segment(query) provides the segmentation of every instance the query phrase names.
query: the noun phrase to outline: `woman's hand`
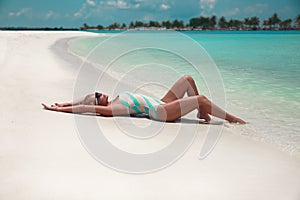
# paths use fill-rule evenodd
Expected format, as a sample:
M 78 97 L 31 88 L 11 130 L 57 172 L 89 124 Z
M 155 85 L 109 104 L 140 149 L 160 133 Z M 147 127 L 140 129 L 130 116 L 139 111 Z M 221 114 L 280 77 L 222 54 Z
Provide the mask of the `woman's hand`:
M 72 104 L 70 103 L 55 103 L 55 106 L 60 107 L 72 106 Z
M 58 106 L 55 104 L 50 106 L 46 106 L 48 105 L 42 103 L 42 105 L 44 108 L 45 109 L 55 111 L 71 113 L 82 113 L 89 112 L 89 110 L 91 110 L 91 108 L 88 107 L 83 105 L 71 106 L 63 106 L 65 107 Z M 94 109 L 92 109 L 92 110 L 96 110 Z
M 42 105 L 44 108 L 45 109 L 55 111 L 59 111 L 59 106 L 55 105 L 48 106 L 42 103 Z

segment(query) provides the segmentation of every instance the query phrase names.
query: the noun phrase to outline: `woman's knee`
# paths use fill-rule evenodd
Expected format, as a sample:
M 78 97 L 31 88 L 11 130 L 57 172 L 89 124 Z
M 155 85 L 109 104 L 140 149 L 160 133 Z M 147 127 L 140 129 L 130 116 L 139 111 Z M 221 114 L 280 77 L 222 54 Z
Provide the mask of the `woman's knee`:
M 188 75 L 184 75 L 183 78 L 189 82 L 194 82 L 194 80 L 192 76 Z
M 201 105 L 209 103 L 209 101 L 207 97 L 203 95 L 197 95 L 197 99 L 200 106 Z

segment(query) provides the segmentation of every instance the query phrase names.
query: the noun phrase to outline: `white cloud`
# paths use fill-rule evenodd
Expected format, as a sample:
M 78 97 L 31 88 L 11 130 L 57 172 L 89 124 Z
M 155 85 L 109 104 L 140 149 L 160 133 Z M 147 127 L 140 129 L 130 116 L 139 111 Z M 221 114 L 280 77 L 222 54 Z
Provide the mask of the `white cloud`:
M 140 3 L 144 1 L 140 0 L 136 0 L 132 3 L 129 3 L 124 0 L 110 0 L 106 2 L 102 1 L 101 0 L 100 5 L 105 5 L 109 8 L 127 9 L 135 8 L 133 9 L 135 9 L 140 7 Z
M 146 21 L 150 21 L 152 18 L 152 16 L 150 15 L 145 15 L 144 17 L 143 15 L 143 20 Z
M 165 4 L 161 4 L 160 8 L 163 10 L 167 10 L 171 7 L 169 5 Z
M 250 14 L 254 14 L 261 13 L 265 12 L 265 11 L 269 6 L 269 5 L 265 3 L 266 4 L 256 4 L 252 6 L 249 6 L 245 8 L 245 13 Z
M 109 0 L 111 1 L 107 1 L 106 4 L 110 6 L 115 6 L 116 4 L 117 3 L 113 0 Z M 101 2 L 101 4 L 105 4 L 105 2 Z
M 96 3 L 92 0 L 86 0 L 86 3 L 91 6 L 96 6 Z
M 200 0 L 200 8 L 202 11 L 201 10 L 201 15 L 206 15 L 210 14 L 210 13 L 213 9 L 215 6 L 217 0 Z
M 120 0 L 114 1 L 116 0 L 111 0 L 107 2 L 107 5 L 113 7 L 124 9 L 125 9 L 129 8 L 127 2 L 123 1 L 124 0 Z
M 49 10 L 44 16 L 46 20 L 51 19 L 49 18 L 53 19 L 57 19 L 61 17 L 61 15 L 60 14 L 55 12 L 51 10 Z
M 234 8 L 232 9 L 227 11 L 226 17 L 227 16 L 233 16 L 239 13 L 240 11 L 240 9 L 238 8 Z
M 117 7 L 122 9 L 126 9 L 129 8 L 128 4 L 126 4 L 128 3 L 122 0 L 118 0 L 117 3 Z
M 285 6 L 285 8 L 284 6 L 280 12 L 282 13 L 286 13 L 287 14 L 291 12 L 292 10 L 293 9 L 289 6 Z
M 241 11 L 239 8 L 236 7 L 231 9 L 225 10 L 223 10 L 223 12 L 217 14 L 220 16 L 229 17 L 231 18 L 238 15 Z
M 200 0 L 200 8 L 203 9 L 209 9 L 209 10 L 213 9 L 216 3 L 216 0 Z
M 26 13 L 27 13 L 32 9 L 28 8 L 23 8 L 17 12 L 9 12 L 8 16 L 9 15 L 10 16 L 14 16 L 18 17 L 25 14 Z
M 86 0 L 86 2 L 82 4 L 81 8 L 76 12 L 72 15 L 75 17 L 81 17 L 85 16 L 86 19 L 90 14 L 90 12 L 87 16 L 86 14 L 88 11 L 86 10 L 89 10 L 89 12 L 91 7 L 95 7 L 96 5 L 95 1 L 91 0 Z
M 46 15 L 46 19 L 47 19 L 51 18 L 54 14 L 55 13 L 51 10 L 49 10 Z
M 138 3 L 134 5 L 133 4 L 133 8 L 139 8 L 140 6 L 140 4 Z
M 80 10 L 73 14 L 75 15 L 72 16 L 77 17 L 82 17 L 84 15 L 87 5 L 86 7 L 86 3 L 84 3 L 80 9 L 78 9 Z

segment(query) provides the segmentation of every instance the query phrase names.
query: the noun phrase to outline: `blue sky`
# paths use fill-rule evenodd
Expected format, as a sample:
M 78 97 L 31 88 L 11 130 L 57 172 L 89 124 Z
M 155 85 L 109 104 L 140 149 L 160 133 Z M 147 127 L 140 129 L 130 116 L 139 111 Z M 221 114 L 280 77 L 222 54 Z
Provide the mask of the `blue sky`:
M 0 0 L 0 27 L 7 26 L 38 27 L 44 26 L 55 27 L 80 27 L 83 23 L 87 23 L 91 25 L 96 25 L 101 24 L 106 26 L 112 23 L 116 22 L 129 24 L 129 22 L 138 20 L 143 21 L 153 20 L 157 21 L 181 19 L 187 22 L 190 18 L 202 15 L 207 16 L 215 15 L 218 17 L 224 16 L 228 19 L 243 19 L 246 17 L 258 16 L 261 20 L 266 19 L 271 16 L 274 12 L 278 12 L 280 19 L 295 18 L 300 12 L 300 0 Z

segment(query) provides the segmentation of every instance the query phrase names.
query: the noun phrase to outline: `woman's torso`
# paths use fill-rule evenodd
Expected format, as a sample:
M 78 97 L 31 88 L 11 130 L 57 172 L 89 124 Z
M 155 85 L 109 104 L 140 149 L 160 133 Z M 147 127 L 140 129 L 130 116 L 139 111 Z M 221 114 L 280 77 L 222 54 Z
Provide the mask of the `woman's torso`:
M 119 100 L 121 104 L 128 108 L 131 114 L 137 114 L 146 113 L 150 117 L 154 118 L 158 118 L 158 116 L 157 109 L 159 105 L 164 104 L 164 102 L 156 98 L 141 94 L 134 93 L 128 92 L 123 92 L 119 94 Z

